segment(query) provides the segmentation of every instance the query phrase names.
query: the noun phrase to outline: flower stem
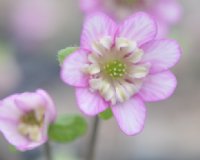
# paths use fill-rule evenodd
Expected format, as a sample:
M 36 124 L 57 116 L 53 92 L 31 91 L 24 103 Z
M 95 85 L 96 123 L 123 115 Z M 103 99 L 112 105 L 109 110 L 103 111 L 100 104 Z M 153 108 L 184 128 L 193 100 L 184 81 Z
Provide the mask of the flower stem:
M 44 148 L 46 160 L 53 160 L 52 156 L 52 152 L 51 147 L 49 141 L 47 141 L 44 146 Z
M 86 160 L 95 160 L 95 152 L 97 139 L 98 135 L 99 122 L 99 118 L 100 117 L 96 116 L 93 123 L 92 132 L 91 138 L 88 146 L 88 152 L 86 156 Z

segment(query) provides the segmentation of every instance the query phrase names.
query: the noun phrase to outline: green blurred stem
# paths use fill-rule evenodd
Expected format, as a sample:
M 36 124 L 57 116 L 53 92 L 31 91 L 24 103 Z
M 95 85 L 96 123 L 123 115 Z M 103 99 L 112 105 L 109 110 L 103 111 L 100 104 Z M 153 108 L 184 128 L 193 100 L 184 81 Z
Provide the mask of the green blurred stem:
M 96 147 L 98 135 L 98 130 L 100 121 L 98 116 L 96 116 L 93 123 L 92 132 L 91 138 L 88 146 L 88 151 L 86 156 L 86 160 L 95 160 Z
M 44 146 L 44 149 L 46 160 L 53 160 L 52 155 L 52 150 L 50 144 L 50 143 L 51 142 L 47 141 Z

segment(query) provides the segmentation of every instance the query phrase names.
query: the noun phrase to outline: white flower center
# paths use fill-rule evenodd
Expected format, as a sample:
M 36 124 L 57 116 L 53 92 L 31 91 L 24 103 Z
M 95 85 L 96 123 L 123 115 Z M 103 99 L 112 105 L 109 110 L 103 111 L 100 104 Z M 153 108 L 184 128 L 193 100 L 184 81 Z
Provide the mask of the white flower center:
M 45 112 L 44 108 L 39 108 L 36 110 L 32 110 L 28 112 L 20 117 L 20 123 L 18 127 L 18 129 L 21 135 L 25 136 L 29 139 L 33 141 L 40 141 L 42 136 L 41 133 L 41 129 L 43 125 L 44 121 L 44 112 Z
M 88 57 L 89 64 L 84 68 L 84 72 L 90 75 L 89 83 L 91 91 L 98 91 L 101 96 L 107 101 L 111 102 L 113 105 L 119 102 L 123 102 L 127 100 L 132 96 L 138 92 L 142 84 L 144 78 L 148 75 L 149 65 L 141 63 L 141 61 L 143 54 L 143 50 L 139 49 L 136 43 L 121 37 L 117 38 L 114 45 L 112 43 L 112 39 L 109 37 L 104 37 L 97 42 L 93 43 L 92 49 L 92 53 Z

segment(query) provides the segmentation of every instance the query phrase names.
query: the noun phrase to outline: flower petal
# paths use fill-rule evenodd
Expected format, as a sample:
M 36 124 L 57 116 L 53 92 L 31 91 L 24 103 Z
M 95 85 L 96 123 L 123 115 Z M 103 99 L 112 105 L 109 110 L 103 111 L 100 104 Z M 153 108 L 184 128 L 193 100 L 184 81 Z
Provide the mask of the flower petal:
M 116 25 L 112 19 L 111 19 L 107 16 L 102 13 L 93 13 L 95 14 L 91 14 L 86 18 L 81 38 L 81 47 L 86 49 L 91 50 L 92 44 L 96 42 L 102 38 L 110 36 L 110 37 L 114 38 L 114 36 L 116 32 Z
M 169 32 L 170 28 L 171 27 L 167 24 L 158 19 L 156 19 L 157 23 L 157 28 L 158 28 L 157 32 L 156 39 L 160 39 L 164 37 L 166 37 Z
M 143 87 L 142 85 L 140 92 L 139 90 L 139 95 L 141 96 L 144 101 L 149 101 L 147 102 L 163 100 L 171 96 L 175 89 L 177 84 L 176 78 L 171 72 L 167 71 L 164 72 L 158 73 L 150 75 L 144 80 Z
M 87 56 L 87 55 L 86 51 L 82 50 L 78 50 L 67 57 L 64 62 L 62 68 L 61 73 L 61 77 L 64 82 L 70 85 L 78 87 L 84 87 L 88 85 L 88 75 L 83 72 L 83 70 L 84 66 L 88 63 Z
M 24 112 L 19 109 L 21 108 L 19 108 L 15 105 L 15 101 L 16 95 L 12 95 L 14 96 L 10 96 L 6 98 L 0 102 L 0 119 L 6 119 L 8 120 L 17 122 L 19 118 L 23 113 Z M 10 113 L 15 113 L 13 114 Z
M 173 40 L 169 40 L 165 39 L 167 40 L 157 40 L 149 42 L 143 45 L 142 48 L 144 52 L 144 55 L 141 61 L 144 62 L 149 62 L 151 65 L 150 71 L 151 73 L 155 73 L 167 70 L 168 69 L 175 65 L 178 61 L 180 57 L 181 53 L 181 51 L 179 45 Z
M 24 146 L 27 146 L 28 142 L 28 140 L 24 137 L 20 135 L 17 129 L 17 124 L 15 123 L 13 123 L 9 121 L 0 119 L 0 130 L 3 134 L 4 136 L 8 141 L 10 143 L 15 146 L 16 146 L 17 149 L 22 150 L 23 150 Z
M 47 108 L 47 112 L 49 117 L 50 122 L 54 121 L 56 117 L 56 110 L 55 105 L 51 98 L 47 92 L 41 89 L 39 89 L 35 92 L 40 95 L 41 95 L 46 103 L 45 107 Z
M 4 120 L 0 119 L 0 130 L 9 143 L 16 147 L 18 150 L 22 151 L 31 150 L 38 146 L 39 146 L 47 141 L 47 137 L 43 137 L 41 141 L 37 142 L 33 142 L 28 140 L 26 137 L 21 135 L 18 131 L 17 124 L 7 120 Z
M 143 44 L 148 41 L 153 39 L 156 35 L 157 30 L 156 27 L 156 23 L 148 14 L 141 12 L 133 15 L 123 22 L 120 26 L 118 32 L 117 37 L 122 37 L 126 38 L 130 40 L 136 41 L 139 45 Z
M 28 92 L 24 92 L 26 93 L 16 94 L 15 97 L 14 101 L 16 106 L 17 107 L 22 111 L 25 113 L 31 110 L 37 109 L 37 108 L 42 106 L 46 106 L 44 99 L 39 95 L 34 93 Z
M 0 123 L 0 130 L 9 143 L 16 147 L 18 150 L 23 151 L 31 150 L 41 145 L 47 141 L 47 137 L 43 137 L 41 141 L 37 142 L 34 142 L 30 141 L 25 137 L 20 134 L 19 133 L 17 127 L 18 126 L 14 123 L 10 123 L 9 121 L 5 121 L 1 120 Z
M 134 97 L 123 103 L 117 104 L 113 106 L 112 105 L 112 110 L 115 117 L 121 129 L 125 134 L 130 135 L 134 135 L 140 132 L 143 128 L 146 115 L 146 108 L 141 100 L 137 97 Z
M 88 115 L 92 115 L 92 116 L 96 115 L 101 112 L 105 110 L 105 109 L 110 106 L 109 105 L 97 92 L 92 92 L 87 88 L 77 88 L 76 91 L 77 102 L 79 107 L 80 107 L 81 111 Z

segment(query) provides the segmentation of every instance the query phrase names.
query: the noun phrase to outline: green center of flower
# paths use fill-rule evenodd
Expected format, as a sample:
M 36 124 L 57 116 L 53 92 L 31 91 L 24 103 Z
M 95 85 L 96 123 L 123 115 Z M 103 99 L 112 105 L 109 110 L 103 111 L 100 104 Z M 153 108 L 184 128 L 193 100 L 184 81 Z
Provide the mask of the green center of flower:
M 115 61 L 112 61 L 108 63 L 104 66 L 105 73 L 109 75 L 110 77 L 114 78 L 118 78 L 123 77 L 126 71 L 126 67 L 125 64 L 118 60 L 113 60 Z
M 22 116 L 21 118 L 21 122 L 28 125 L 34 125 L 41 126 L 43 122 L 43 118 L 39 118 L 39 120 L 36 115 L 35 111 L 29 111 L 29 112 Z
M 139 0 L 117 0 L 118 3 L 125 5 L 134 5 L 134 4 L 139 2 Z

